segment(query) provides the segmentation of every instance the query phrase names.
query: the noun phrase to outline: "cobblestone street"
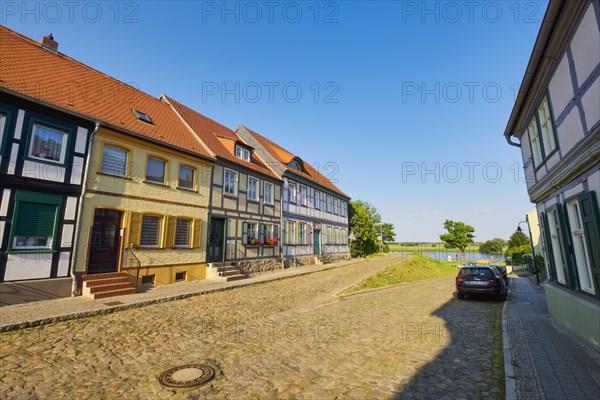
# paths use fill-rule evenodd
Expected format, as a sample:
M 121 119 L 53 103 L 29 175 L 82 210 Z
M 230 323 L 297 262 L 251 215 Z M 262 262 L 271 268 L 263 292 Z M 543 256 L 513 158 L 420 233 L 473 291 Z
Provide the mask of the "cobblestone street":
M 0 397 L 4 399 L 62 398 L 141 399 L 252 398 L 269 399 L 398 398 L 499 399 L 504 397 L 504 383 L 500 325 L 502 302 L 453 299 L 454 278 L 447 277 L 344 297 L 336 296 L 339 292 L 389 265 L 400 261 L 403 256 L 387 256 L 307 275 L 111 314 L 0 334 Z M 216 378 L 203 387 L 183 390 L 163 389 L 156 377 L 167 368 L 193 362 L 209 363 L 218 370 Z

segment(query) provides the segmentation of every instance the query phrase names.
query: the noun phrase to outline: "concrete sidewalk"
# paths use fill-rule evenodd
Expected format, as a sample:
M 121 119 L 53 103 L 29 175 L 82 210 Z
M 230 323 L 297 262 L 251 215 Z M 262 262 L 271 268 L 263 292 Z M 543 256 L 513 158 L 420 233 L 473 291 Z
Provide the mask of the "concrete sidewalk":
M 228 282 L 218 282 L 206 280 L 176 283 L 154 287 L 146 291 L 129 295 L 119 296 L 96 300 L 85 298 L 81 296 L 36 302 L 0 307 L 0 332 L 42 325 L 51 323 L 103 314 L 165 302 L 221 291 L 233 289 L 249 285 L 317 272 L 356 263 L 364 262 L 368 259 L 355 259 L 351 260 L 322 265 L 314 265 L 264 272 L 243 280 Z
M 505 310 L 505 327 L 509 342 L 509 351 L 505 355 L 505 364 L 509 363 L 508 370 L 512 367 L 513 377 L 507 372 L 506 399 L 600 399 L 600 353 L 584 343 L 551 319 L 546 306 L 545 296 L 543 288 L 532 283 L 529 279 L 516 277 L 511 280 L 511 294 Z

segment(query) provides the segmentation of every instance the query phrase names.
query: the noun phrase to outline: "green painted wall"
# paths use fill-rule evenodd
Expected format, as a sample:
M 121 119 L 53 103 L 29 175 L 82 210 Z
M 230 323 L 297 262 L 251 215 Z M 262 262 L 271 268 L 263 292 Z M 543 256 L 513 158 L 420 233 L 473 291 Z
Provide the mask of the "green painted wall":
M 544 284 L 548 309 L 552 317 L 570 331 L 584 340 L 598 350 L 600 350 L 600 302 L 592 298 L 586 298 L 586 296 L 577 294 L 569 290 L 553 284 Z

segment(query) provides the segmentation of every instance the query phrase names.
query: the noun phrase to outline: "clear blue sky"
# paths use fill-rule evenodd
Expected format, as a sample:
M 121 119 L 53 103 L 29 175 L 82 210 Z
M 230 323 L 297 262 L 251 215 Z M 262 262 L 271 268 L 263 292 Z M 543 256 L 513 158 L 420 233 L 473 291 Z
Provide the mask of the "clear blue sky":
M 0 23 L 36 40 L 52 31 L 62 52 L 116 78 L 131 83 L 153 96 L 165 94 L 234 129 L 241 122 L 286 147 L 337 180 L 337 185 L 354 199 L 366 200 L 378 208 L 384 219 L 395 224 L 398 241 L 437 241 L 445 219 L 460 220 L 475 226 L 478 241 L 509 236 L 532 207 L 526 194 L 519 149 L 507 145 L 502 135 L 548 2 L 358 2 L 253 2 L 109 2 L 77 2 L 73 6 L 60 2 L 0 2 Z

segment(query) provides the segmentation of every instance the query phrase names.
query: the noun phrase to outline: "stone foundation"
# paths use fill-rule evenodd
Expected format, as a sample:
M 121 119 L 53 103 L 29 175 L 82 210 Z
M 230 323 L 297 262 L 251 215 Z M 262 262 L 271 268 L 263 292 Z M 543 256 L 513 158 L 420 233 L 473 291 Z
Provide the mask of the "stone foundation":
M 351 258 L 349 253 L 330 253 L 328 254 L 321 254 L 319 257 L 320 261 L 324 263 L 324 264 L 342 261 L 346 260 L 350 260 Z
M 235 264 L 240 270 L 244 274 L 249 275 L 257 273 L 282 269 L 282 265 L 279 258 L 265 258 L 261 259 L 251 260 L 246 260 L 236 261 Z
M 307 256 L 298 256 L 285 258 L 284 263 L 284 267 L 286 268 L 299 267 L 307 265 L 311 265 L 315 264 L 316 260 L 314 255 L 311 255 Z

